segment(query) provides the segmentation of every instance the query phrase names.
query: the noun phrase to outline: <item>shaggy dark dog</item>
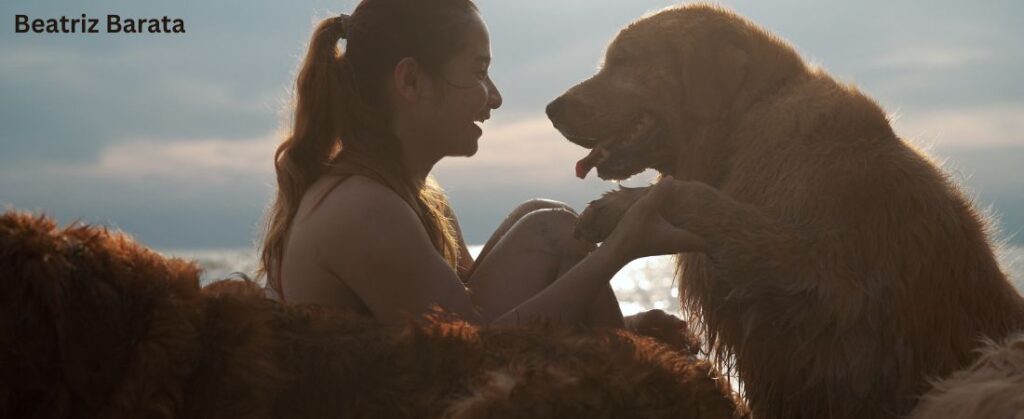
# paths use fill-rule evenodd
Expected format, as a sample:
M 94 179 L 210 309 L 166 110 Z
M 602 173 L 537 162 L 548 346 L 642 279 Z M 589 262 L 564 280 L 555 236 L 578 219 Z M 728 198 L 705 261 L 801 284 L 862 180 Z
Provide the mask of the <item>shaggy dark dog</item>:
M 265 299 L 259 287 L 244 281 L 223 281 L 200 289 L 196 265 L 180 260 L 164 258 L 121 235 L 82 225 L 59 230 L 51 219 L 7 212 L 0 219 L 0 418 L 115 417 L 615 417 L 728 418 L 742 415 L 723 381 L 705 362 L 695 359 L 694 342 L 683 324 L 657 312 L 640 318 L 641 328 L 689 338 L 676 341 L 676 349 L 628 332 L 611 330 L 576 331 L 552 325 L 510 328 L 478 328 L 439 313 L 401 326 L 385 327 L 368 319 L 309 306 L 292 306 Z

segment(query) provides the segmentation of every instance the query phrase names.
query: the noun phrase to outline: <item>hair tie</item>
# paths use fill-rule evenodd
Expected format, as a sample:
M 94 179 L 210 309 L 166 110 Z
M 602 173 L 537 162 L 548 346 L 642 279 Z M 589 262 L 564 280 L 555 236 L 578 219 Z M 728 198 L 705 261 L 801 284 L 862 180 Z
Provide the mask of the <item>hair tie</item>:
M 350 28 L 351 16 L 346 14 L 342 13 L 337 18 L 338 29 L 340 34 L 340 39 L 348 39 L 348 33 Z

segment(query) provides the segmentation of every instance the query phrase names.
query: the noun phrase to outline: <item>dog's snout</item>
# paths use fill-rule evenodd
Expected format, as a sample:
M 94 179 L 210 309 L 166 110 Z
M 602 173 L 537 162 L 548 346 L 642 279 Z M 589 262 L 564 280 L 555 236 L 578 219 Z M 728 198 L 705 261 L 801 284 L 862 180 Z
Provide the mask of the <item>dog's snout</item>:
M 553 120 L 557 118 L 561 113 L 564 108 L 564 104 L 565 100 L 564 97 L 559 97 L 553 101 L 548 104 L 546 108 L 546 113 L 549 119 Z

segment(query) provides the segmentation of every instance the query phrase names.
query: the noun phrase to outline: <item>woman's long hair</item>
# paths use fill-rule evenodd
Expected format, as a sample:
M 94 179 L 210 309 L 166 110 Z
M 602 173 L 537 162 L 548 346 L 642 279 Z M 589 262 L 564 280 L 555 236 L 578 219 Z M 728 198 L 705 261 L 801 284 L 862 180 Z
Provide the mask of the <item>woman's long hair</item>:
M 315 29 L 296 81 L 293 118 L 291 131 L 277 149 L 274 158 L 278 185 L 277 196 L 267 215 L 266 228 L 257 275 L 266 276 L 269 286 L 283 297 L 280 268 L 285 242 L 303 196 L 314 181 L 325 174 L 368 176 L 390 188 L 406 201 L 419 217 L 438 252 L 455 269 L 460 252 L 452 223 L 448 216 L 448 204 L 441 187 L 429 177 L 425 183 L 416 182 L 401 165 L 401 145 L 391 129 L 391 110 L 384 90 L 395 65 L 405 57 L 413 57 L 428 74 L 438 77 L 443 64 L 452 58 L 463 46 L 464 31 L 477 9 L 470 0 L 363 0 L 351 15 L 325 19 Z M 341 38 L 348 39 L 344 54 L 339 50 L 338 43 Z

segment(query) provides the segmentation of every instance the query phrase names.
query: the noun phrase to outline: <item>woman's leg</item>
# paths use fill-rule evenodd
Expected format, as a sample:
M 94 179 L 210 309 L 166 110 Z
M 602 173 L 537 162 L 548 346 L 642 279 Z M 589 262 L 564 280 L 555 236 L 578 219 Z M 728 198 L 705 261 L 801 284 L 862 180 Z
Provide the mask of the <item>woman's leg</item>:
M 469 280 L 474 302 L 485 308 L 485 312 L 497 316 L 510 310 L 538 293 L 568 270 L 593 249 L 593 245 L 574 238 L 572 234 L 577 215 L 570 209 L 557 206 L 531 211 L 513 221 L 503 234 L 495 234 L 487 256 L 479 259 Z M 589 325 L 622 327 L 622 316 L 611 288 L 608 284 L 594 299 L 586 316 Z
M 470 278 L 477 265 L 483 260 L 506 233 L 510 230 L 512 226 L 528 213 L 543 209 L 564 209 L 578 216 L 575 210 L 567 204 L 553 200 L 541 199 L 532 199 L 519 205 L 514 209 L 509 214 L 496 229 L 486 243 L 474 261 L 474 269 L 470 270 Z

